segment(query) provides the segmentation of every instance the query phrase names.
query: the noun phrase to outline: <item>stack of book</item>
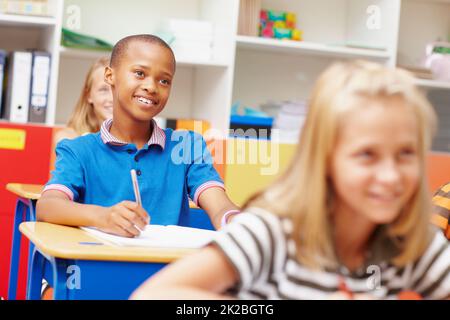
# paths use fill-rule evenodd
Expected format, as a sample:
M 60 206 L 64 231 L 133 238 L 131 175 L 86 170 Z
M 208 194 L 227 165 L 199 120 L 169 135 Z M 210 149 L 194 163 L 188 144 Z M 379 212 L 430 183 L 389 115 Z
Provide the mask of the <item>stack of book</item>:
M 253 36 L 255 37 L 258 36 L 259 30 L 259 23 L 261 7 L 261 0 L 241 0 L 240 3 L 239 13 L 238 28 L 238 35 Z
M 276 140 L 278 138 L 280 142 L 291 143 L 297 143 L 299 140 L 300 134 L 304 124 L 308 110 L 306 101 L 285 101 L 281 106 L 280 110 L 275 118 L 274 123 L 272 129 L 272 139 Z
M 213 46 L 213 40 L 214 32 L 212 23 L 206 21 L 182 19 L 168 19 L 162 26 L 162 32 L 171 36 L 172 40 L 170 44 L 173 50 L 177 60 L 200 61 L 208 61 L 212 60 Z

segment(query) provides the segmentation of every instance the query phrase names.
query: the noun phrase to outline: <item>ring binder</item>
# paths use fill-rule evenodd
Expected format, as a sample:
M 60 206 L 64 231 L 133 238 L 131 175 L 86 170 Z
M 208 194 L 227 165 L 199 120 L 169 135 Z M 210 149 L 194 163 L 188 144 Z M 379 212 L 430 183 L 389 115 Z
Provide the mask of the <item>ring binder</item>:
M 30 105 L 28 122 L 45 123 L 48 103 L 49 86 L 51 62 L 51 57 L 49 53 L 45 52 L 34 51 L 33 54 L 30 98 L 29 107 Z
M 11 53 L 9 62 L 8 63 L 8 82 L 6 94 L 6 98 L 5 113 L 4 117 L 11 122 L 20 123 L 26 123 L 28 119 L 29 103 L 31 80 L 32 56 L 32 52 L 23 52 L 17 51 Z

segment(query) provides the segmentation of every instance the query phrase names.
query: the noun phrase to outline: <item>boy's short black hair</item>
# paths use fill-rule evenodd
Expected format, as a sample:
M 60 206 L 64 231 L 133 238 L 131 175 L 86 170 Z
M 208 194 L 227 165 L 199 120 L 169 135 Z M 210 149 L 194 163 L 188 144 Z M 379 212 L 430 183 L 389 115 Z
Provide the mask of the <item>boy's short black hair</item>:
M 136 35 L 133 35 L 123 38 L 116 43 L 112 50 L 110 62 L 110 67 L 114 67 L 118 64 L 125 53 L 129 44 L 134 41 L 140 41 L 158 45 L 168 49 L 172 55 L 174 64 L 174 67 L 176 64 L 175 57 L 173 52 L 171 48 L 165 41 L 158 37 L 154 35 L 150 34 L 140 34 Z

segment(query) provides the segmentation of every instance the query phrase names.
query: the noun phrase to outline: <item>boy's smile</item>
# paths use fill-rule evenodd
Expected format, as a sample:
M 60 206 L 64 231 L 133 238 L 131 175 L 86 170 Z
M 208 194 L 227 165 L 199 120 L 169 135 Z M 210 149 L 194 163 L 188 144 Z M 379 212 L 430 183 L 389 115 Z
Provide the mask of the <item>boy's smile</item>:
M 149 107 L 153 105 L 158 105 L 159 102 L 156 100 L 151 98 L 147 98 L 142 96 L 135 96 L 135 97 L 138 101 L 138 102 L 143 104 L 144 106 Z
M 130 118 L 134 121 L 149 121 L 163 110 L 168 100 L 175 70 L 175 65 L 174 58 L 170 50 L 156 43 L 132 41 L 127 47 L 118 64 L 105 73 L 105 78 L 111 82 L 114 98 L 114 119 Z

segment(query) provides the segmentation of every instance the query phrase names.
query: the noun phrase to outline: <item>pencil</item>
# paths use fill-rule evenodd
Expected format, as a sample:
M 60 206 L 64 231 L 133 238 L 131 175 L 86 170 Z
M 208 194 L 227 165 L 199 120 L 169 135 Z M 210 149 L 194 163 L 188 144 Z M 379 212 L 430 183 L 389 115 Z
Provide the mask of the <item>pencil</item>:
M 131 171 L 131 175 L 134 192 L 136 201 L 140 207 L 142 204 L 139 187 L 137 177 L 136 171 L 133 168 Z
M 142 207 L 142 203 L 140 194 L 139 185 L 138 183 L 136 171 L 133 169 L 130 171 L 131 175 L 132 183 L 134 191 L 135 196 L 135 200 L 139 204 L 137 205 Z M 137 225 L 133 225 L 142 233 L 143 231 Z

